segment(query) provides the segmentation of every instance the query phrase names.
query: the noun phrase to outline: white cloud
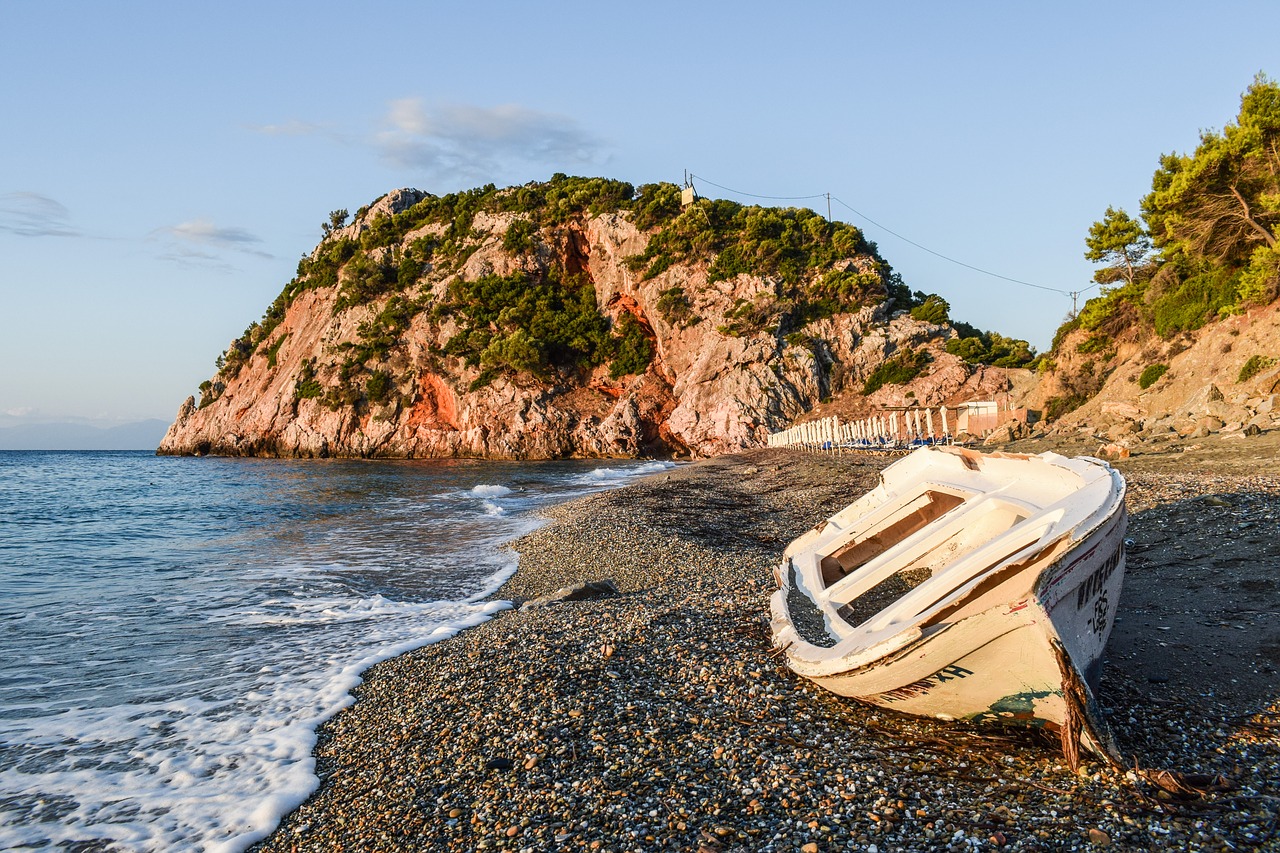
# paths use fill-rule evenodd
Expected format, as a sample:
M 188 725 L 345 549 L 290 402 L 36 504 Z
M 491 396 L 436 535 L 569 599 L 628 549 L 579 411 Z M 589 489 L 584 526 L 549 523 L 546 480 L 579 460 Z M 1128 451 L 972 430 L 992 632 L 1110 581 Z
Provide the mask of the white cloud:
M 66 207 L 54 199 L 32 192 L 19 192 L 0 193 L 0 231 L 27 237 L 54 236 L 78 236 L 78 232 L 68 224 L 69 212 Z
M 158 229 L 152 235 L 165 241 L 167 249 L 159 256 L 163 259 L 181 263 L 215 268 L 224 271 L 231 271 L 232 267 L 224 261 L 221 252 L 233 251 L 269 260 L 274 256 L 255 248 L 263 240 L 244 228 L 219 226 L 207 219 L 197 219 Z
M 173 236 L 186 241 L 224 247 L 237 247 L 259 243 L 261 239 L 244 229 L 232 227 L 220 227 L 207 220 L 201 219 L 182 223 L 163 229 Z
M 418 97 L 391 101 L 384 122 L 384 129 L 375 136 L 375 144 L 382 156 L 395 167 L 471 179 L 490 178 L 497 173 L 535 165 L 560 171 L 604 160 L 604 144 L 582 128 L 570 117 L 533 110 L 512 104 L 488 108 L 454 103 L 430 108 Z
M 278 124 L 256 125 L 249 127 L 253 131 L 270 136 L 296 136 L 327 135 L 329 131 L 321 125 L 296 119 L 290 119 Z

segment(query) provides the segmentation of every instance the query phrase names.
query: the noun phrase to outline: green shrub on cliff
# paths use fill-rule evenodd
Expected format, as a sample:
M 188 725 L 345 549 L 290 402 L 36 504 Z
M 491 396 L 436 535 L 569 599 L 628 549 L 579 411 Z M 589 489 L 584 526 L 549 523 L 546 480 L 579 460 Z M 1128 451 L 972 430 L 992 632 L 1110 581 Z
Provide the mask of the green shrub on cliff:
M 1238 375 L 1237 381 L 1242 383 L 1248 381 L 1258 374 L 1271 367 L 1276 363 L 1276 359 L 1272 357 L 1256 354 L 1248 359 L 1241 368 Z
M 949 311 L 950 307 L 948 302 L 937 294 L 928 294 L 921 302 L 910 310 L 911 316 L 918 321 L 933 324 L 944 324 L 950 321 Z
M 610 377 L 615 380 L 625 375 L 637 375 L 643 373 L 652 361 L 652 347 L 647 334 L 639 321 L 631 313 L 623 313 L 619 317 L 614 329 L 616 336 L 612 339 L 610 369 Z
M 365 382 L 365 396 L 370 403 L 383 403 L 395 389 L 395 384 L 391 375 L 381 370 L 374 370 Z
M 1140 375 L 1137 381 L 1139 388 L 1144 390 L 1148 388 L 1161 378 L 1169 369 L 1168 364 L 1153 364 L 1146 367 Z
M 288 333 L 282 333 L 270 346 L 266 351 L 268 367 L 274 369 L 277 364 L 278 353 L 284 342 L 289 337 Z
M 1052 397 L 1046 401 L 1044 415 L 1046 420 L 1051 421 L 1055 420 L 1083 405 L 1088 399 L 1085 395 L 1073 394 Z
M 299 374 L 295 382 L 294 400 L 320 398 L 325 390 L 315 376 L 314 369 L 314 363 L 313 359 L 307 359 L 303 363 Z
M 518 219 L 510 224 L 504 235 L 502 243 L 504 250 L 514 255 L 524 254 L 533 250 L 535 244 L 533 238 L 538 229 L 536 223 L 528 219 Z
M 661 292 L 656 306 L 659 316 L 666 322 L 672 325 L 681 327 L 694 325 L 701 320 L 693 311 L 691 302 L 683 287 L 677 285 Z
M 880 364 L 867 379 L 862 390 L 863 395 L 870 395 L 885 385 L 897 385 L 906 384 L 921 374 L 930 362 L 930 357 L 927 351 L 923 350 L 912 351 L 908 350 L 900 353 Z
M 481 365 L 506 372 L 544 373 L 553 368 L 575 368 L 600 364 L 608 354 L 609 325 L 596 306 L 594 286 L 582 277 L 553 274 L 534 278 L 521 271 L 508 276 L 486 275 L 471 281 L 456 279 L 449 287 L 446 299 L 434 308 L 438 317 L 453 317 L 461 328 L 443 347 L 444 354 L 459 356 L 470 366 Z

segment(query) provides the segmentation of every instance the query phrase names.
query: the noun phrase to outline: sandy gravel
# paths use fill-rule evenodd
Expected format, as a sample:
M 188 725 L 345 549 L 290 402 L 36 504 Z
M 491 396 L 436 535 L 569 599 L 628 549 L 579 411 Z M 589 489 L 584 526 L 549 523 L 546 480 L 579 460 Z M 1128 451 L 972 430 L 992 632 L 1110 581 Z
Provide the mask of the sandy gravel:
M 702 462 L 554 509 L 552 523 L 518 543 L 522 566 L 499 595 L 519 602 L 573 581 L 612 578 L 620 596 L 503 613 L 490 623 L 370 669 L 353 705 L 323 728 L 316 753 L 323 786 L 262 845 L 263 850 L 893 850 L 1280 849 L 1280 596 L 1279 477 L 1264 465 L 1197 465 L 1143 466 L 1141 456 L 1122 464 L 1130 483 L 1132 557 L 1100 696 L 1122 750 L 1135 764 L 1225 777 L 1227 789 L 1183 801 L 1129 772 L 1092 763 L 1071 774 L 1053 742 L 1031 733 L 1007 733 L 902 717 L 834 697 L 791 675 L 770 648 L 766 615 L 772 567 L 786 542 L 872 486 L 882 460 L 760 451 Z

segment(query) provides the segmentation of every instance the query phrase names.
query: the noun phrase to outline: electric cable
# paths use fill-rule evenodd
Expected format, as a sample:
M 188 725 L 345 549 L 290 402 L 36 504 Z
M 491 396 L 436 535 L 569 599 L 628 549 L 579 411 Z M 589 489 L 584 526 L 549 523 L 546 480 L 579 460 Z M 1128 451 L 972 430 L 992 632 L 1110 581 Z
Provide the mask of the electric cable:
M 1072 292 L 1056 288 L 1040 285 L 998 274 L 958 260 L 945 255 L 918 243 L 904 236 L 873 220 L 855 209 L 837 197 L 832 196 L 832 200 L 836 202 L 866 221 L 903 241 L 939 258 L 982 274 L 1017 284 L 1070 296 Z
M 772 200 L 805 200 L 821 198 L 825 198 L 828 194 L 822 193 L 812 195 L 794 196 L 776 196 L 755 194 L 733 189 L 716 183 L 705 178 L 691 173 L 689 175 L 690 179 L 695 179 L 707 184 L 737 195 Z
M 697 180 L 735 195 L 770 200 L 790 201 L 826 198 L 828 202 L 835 201 L 861 219 L 881 230 L 919 249 L 948 262 L 988 276 L 1016 284 L 1044 291 L 1057 293 L 1074 299 L 1096 286 L 1096 283 L 1079 291 L 1071 291 L 1037 284 L 1014 278 L 987 270 L 945 255 L 906 237 L 872 219 L 837 197 L 829 193 L 795 196 L 779 196 L 756 194 L 730 188 L 689 172 L 688 177 L 690 181 Z

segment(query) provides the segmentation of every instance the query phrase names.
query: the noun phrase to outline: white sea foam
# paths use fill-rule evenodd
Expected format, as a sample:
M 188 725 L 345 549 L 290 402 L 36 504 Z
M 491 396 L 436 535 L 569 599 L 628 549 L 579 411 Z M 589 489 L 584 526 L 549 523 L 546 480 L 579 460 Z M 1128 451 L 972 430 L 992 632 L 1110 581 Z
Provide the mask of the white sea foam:
M 661 472 L 675 467 L 676 463 L 668 461 L 652 461 L 631 467 L 623 468 L 608 467 L 595 469 L 579 477 L 579 482 L 585 485 L 615 485 L 639 477 Z
M 368 666 L 408 650 L 449 637 L 510 605 L 487 599 L 516 569 L 516 557 L 499 546 L 541 524 L 526 512 L 554 497 L 609 487 L 669 465 L 620 466 L 585 475 L 574 464 L 519 473 L 510 486 L 465 483 L 456 469 L 354 467 L 173 460 L 140 455 L 113 481 L 103 459 L 72 480 L 95 492 L 77 495 L 84 516 L 103 526 L 92 536 L 79 527 L 66 536 L 94 547 L 64 552 L 48 545 L 57 539 L 0 528 L 0 543 L 15 547 L 14 570 L 0 577 L 0 620 L 6 627 L 0 661 L 0 848 L 52 849 L 86 841 L 110 849 L 239 851 L 262 838 L 318 785 L 312 753 L 317 725 L 353 701 L 350 692 Z M 141 507 L 174 532 L 133 536 L 129 526 Z M 37 514 L 41 495 L 19 493 L 0 497 Z M 61 485 L 47 491 L 49 515 L 67 503 Z
M 296 620 L 264 621 L 261 615 L 272 603 L 240 613 L 232 610 L 210 617 L 227 625 L 302 626 L 305 635 L 275 648 L 278 654 L 289 653 L 288 668 L 259 667 L 263 646 L 251 646 L 218 662 L 221 673 L 237 672 L 244 681 L 239 697 L 227 700 L 180 699 L 75 710 L 14 721 L 3 730 L 3 746 L 33 753 L 41 772 L 28 774 L 19 762 L 0 771 L 0 789 L 8 800 L 59 809 L 57 822 L 0 823 L 0 846 L 50 847 L 77 840 L 111 839 L 132 849 L 165 850 L 199 846 L 212 851 L 237 851 L 262 838 L 316 788 L 312 752 L 316 726 L 353 700 L 349 692 L 369 666 L 422 645 L 443 640 L 509 606 L 506 601 L 397 603 L 378 596 L 376 601 L 319 601 L 291 609 L 304 615 Z M 93 766 L 104 753 L 123 756 L 105 766 Z M 345 643 L 334 646 L 333 633 L 345 634 Z M 56 791 L 75 792 L 68 797 L 50 797 Z
M 507 486 L 499 485 L 492 485 L 480 484 L 471 489 L 469 493 L 473 496 L 478 497 L 498 497 L 511 494 L 513 490 Z

